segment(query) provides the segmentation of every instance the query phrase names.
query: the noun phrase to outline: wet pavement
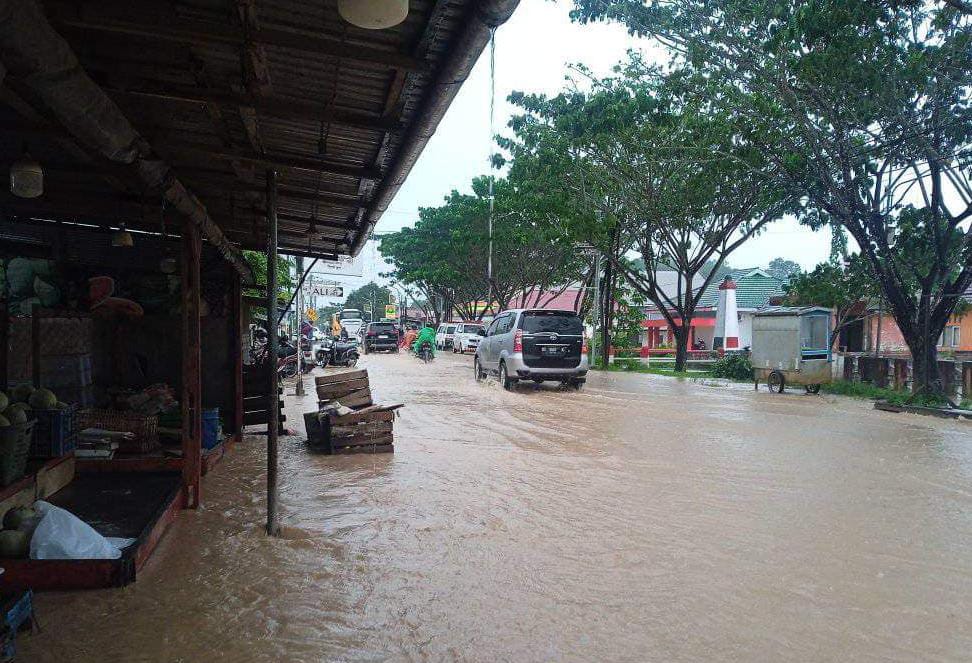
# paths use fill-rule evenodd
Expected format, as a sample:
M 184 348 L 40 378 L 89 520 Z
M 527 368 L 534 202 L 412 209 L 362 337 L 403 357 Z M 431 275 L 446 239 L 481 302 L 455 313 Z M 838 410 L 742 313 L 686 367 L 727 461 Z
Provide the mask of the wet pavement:
M 712 386 L 650 375 L 594 374 L 580 393 L 529 384 L 512 393 L 472 380 L 471 358 L 442 354 L 428 367 L 407 356 L 365 356 L 377 401 L 407 403 L 396 423 L 396 454 L 331 457 L 310 455 L 298 437 L 282 439 L 281 465 L 284 538 L 264 537 L 264 439 L 252 436 L 204 479 L 204 509 L 180 514 L 136 584 L 122 589 L 37 596 L 36 605 L 43 633 L 19 639 L 22 661 L 721 661 L 968 661 L 972 650 L 972 423 L 877 412 L 866 402 L 826 396 L 756 393 L 747 385 Z M 292 425 L 314 404 L 309 396 L 287 412 Z

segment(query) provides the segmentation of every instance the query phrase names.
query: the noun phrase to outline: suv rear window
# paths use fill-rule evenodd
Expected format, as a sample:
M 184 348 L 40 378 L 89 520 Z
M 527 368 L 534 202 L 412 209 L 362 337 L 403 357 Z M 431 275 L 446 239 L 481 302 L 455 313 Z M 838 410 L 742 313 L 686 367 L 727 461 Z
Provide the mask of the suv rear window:
M 474 325 L 468 324 L 463 326 L 463 332 L 469 334 L 477 334 L 483 329 L 483 325 Z
M 370 325 L 370 330 L 377 332 L 385 332 L 385 333 L 394 331 L 394 325 L 390 323 L 378 323 Z
M 556 312 L 530 312 L 522 315 L 520 328 L 526 333 L 554 333 L 568 335 L 583 335 L 583 325 L 579 316 L 573 314 Z

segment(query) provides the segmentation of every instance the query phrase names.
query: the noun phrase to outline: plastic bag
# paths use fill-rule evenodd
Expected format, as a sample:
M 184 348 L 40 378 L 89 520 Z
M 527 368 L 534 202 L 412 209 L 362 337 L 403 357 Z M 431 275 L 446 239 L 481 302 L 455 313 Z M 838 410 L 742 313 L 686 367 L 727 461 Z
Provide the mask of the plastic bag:
M 67 511 L 44 501 L 37 501 L 34 506 L 35 510 L 42 515 L 30 543 L 30 559 L 118 559 L 121 555 L 121 549 L 112 543 L 125 543 L 118 540 L 110 541 L 103 536 L 86 523 Z

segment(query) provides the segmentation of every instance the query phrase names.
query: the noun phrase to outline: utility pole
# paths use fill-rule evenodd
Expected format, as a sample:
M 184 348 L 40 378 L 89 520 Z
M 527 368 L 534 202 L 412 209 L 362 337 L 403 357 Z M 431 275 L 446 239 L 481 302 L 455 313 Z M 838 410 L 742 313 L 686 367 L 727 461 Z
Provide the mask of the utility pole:
M 303 336 L 302 331 L 304 298 L 303 295 L 303 283 L 298 282 L 296 296 L 297 322 L 297 333 L 298 371 L 297 382 L 295 390 L 295 396 L 305 396 L 305 390 L 303 377 L 304 371 L 304 357 L 302 349 L 302 340 Z M 296 257 L 296 271 L 299 281 L 303 276 L 303 258 L 299 256 Z
M 268 418 L 267 443 L 267 533 L 271 536 L 278 536 L 279 526 L 277 518 L 278 486 L 278 437 L 279 433 L 278 378 L 276 367 L 278 350 L 277 309 L 277 289 L 278 285 L 277 264 L 278 235 L 277 200 L 277 172 L 270 168 L 266 173 L 266 199 L 268 230 L 267 259 L 267 299 L 266 297 L 269 353 L 267 365 L 268 379 L 267 408 Z

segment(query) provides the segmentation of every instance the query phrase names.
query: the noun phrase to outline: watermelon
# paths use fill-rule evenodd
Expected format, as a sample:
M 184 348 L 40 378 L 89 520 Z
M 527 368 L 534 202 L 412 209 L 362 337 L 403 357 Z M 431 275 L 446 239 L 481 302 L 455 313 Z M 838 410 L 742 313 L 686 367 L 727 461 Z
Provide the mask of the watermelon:
M 10 424 L 19 424 L 26 423 L 28 419 L 26 408 L 20 407 L 14 407 L 12 406 L 3 412 L 5 417 L 6 417 Z
M 3 528 L 9 530 L 18 530 L 29 521 L 37 518 L 39 514 L 31 507 L 26 507 L 22 506 L 9 509 L 4 516 L 3 521 Z
M 4 530 L 0 532 L 0 558 L 17 559 L 26 557 L 29 549 L 29 538 L 26 532 L 15 530 Z
M 57 403 L 57 397 L 50 389 L 40 388 L 33 392 L 29 398 L 28 403 L 32 408 L 40 410 L 49 410 L 54 409 Z
M 15 386 L 11 392 L 12 400 L 17 403 L 27 403 L 34 390 L 32 386 L 28 384 L 20 384 Z

